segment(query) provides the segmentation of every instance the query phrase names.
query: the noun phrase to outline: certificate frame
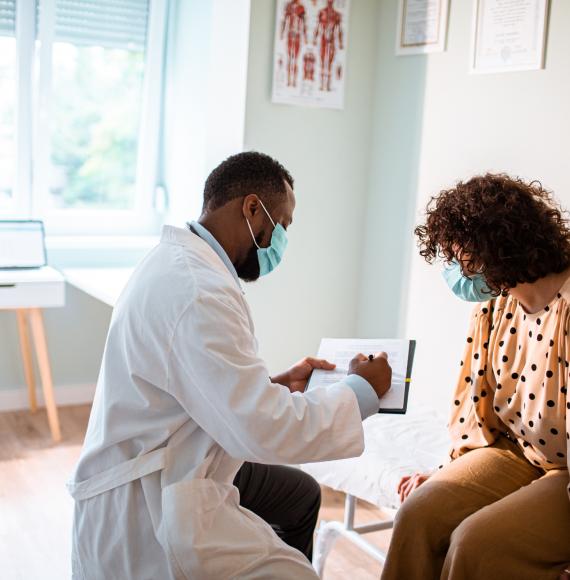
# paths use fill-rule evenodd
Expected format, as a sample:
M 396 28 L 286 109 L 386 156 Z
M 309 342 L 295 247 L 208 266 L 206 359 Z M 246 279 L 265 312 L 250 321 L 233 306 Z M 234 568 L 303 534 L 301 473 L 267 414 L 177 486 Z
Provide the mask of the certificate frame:
M 480 40 L 484 24 L 482 20 L 484 16 L 483 9 L 485 3 L 493 0 L 473 0 L 473 19 L 470 64 L 470 72 L 473 74 L 487 74 L 541 70 L 545 68 L 545 58 L 548 26 L 549 0 L 531 0 L 537 8 L 537 16 L 538 20 L 537 29 L 540 37 L 533 60 L 525 63 L 514 63 L 495 66 L 491 66 L 481 62 L 481 56 L 479 52 L 481 48 L 480 44 Z
M 446 47 L 448 26 L 449 0 L 435 0 L 438 4 L 438 29 L 437 40 L 429 42 L 405 43 L 407 16 L 410 0 L 399 0 L 398 16 L 395 53 L 399 56 L 425 54 L 445 51 Z M 425 0 L 426 4 L 430 0 Z

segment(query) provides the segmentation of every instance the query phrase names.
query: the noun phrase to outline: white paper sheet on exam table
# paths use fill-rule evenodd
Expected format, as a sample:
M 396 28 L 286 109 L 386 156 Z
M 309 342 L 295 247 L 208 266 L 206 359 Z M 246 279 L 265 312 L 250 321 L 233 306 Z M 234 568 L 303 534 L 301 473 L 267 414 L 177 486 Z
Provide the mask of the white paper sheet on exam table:
M 379 352 L 386 352 L 388 356 L 388 361 L 392 369 L 392 387 L 381 400 L 380 410 L 387 412 L 405 413 L 407 405 L 407 398 L 413 353 L 414 341 L 398 339 L 337 339 L 323 338 L 317 356 L 336 364 L 335 371 L 314 370 L 306 390 L 334 384 L 344 379 L 348 372 L 348 366 L 353 357 L 360 353 L 367 355 Z

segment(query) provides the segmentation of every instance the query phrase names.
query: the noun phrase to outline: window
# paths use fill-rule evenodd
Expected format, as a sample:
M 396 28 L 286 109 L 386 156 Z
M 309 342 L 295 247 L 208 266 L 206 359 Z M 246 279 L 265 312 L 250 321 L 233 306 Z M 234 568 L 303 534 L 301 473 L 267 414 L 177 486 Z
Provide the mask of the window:
M 50 233 L 151 233 L 158 225 L 154 202 L 157 180 L 162 88 L 162 68 L 167 1 L 161 0 L 0 0 L 0 38 L 0 42 L 9 41 L 22 58 L 16 58 L 0 47 L 0 90 L 13 99 L 0 97 L 0 213 L 2 199 L 15 198 L 18 216 L 42 217 Z M 26 103 L 30 114 L 18 125 L 15 139 L 14 102 L 24 104 L 21 116 L 25 115 Z M 11 16 L 2 17 L 2 6 L 12 7 Z M 15 60 L 21 77 L 16 86 Z M 28 12 L 21 11 L 19 4 L 28 6 Z M 3 88 L 10 83 L 13 88 L 11 93 Z M 19 166 L 19 179 L 13 174 Z M 18 183 L 13 191 L 9 183 Z
M 4 208 L 8 208 L 13 200 L 13 193 L 16 177 L 16 78 L 17 66 L 15 16 L 15 0 L 0 0 L 0 150 L 0 211 Z
M 106 11 L 103 23 L 109 25 L 112 21 L 115 26 L 88 37 L 89 31 L 77 17 L 77 22 L 65 22 L 62 32 L 56 24 L 56 40 L 53 44 L 52 59 L 52 101 L 51 105 L 49 195 L 46 201 L 52 208 L 69 208 L 132 209 L 134 204 L 145 59 L 146 16 L 144 4 L 133 8 L 119 4 L 112 10 L 100 2 L 97 7 Z M 87 45 L 87 40 L 97 45 Z

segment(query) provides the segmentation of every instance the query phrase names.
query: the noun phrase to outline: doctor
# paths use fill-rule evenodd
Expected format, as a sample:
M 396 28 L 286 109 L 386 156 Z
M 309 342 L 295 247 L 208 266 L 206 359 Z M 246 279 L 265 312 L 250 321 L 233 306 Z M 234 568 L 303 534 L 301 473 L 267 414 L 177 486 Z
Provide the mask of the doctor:
M 142 579 L 317 578 L 307 558 L 316 516 L 303 502 L 304 476 L 278 465 L 358 456 L 363 450 L 362 419 L 378 411 L 380 398 L 390 387 L 391 371 L 383 352 L 370 361 L 363 354 L 352 361 L 348 378 L 329 388 L 301 393 L 314 367 L 331 368 L 326 362 L 308 358 L 273 379 L 258 355 L 252 320 L 239 280 L 252 281 L 276 268 L 286 246 L 286 230 L 292 221 L 294 208 L 293 179 L 279 163 L 265 155 L 249 151 L 229 158 L 213 171 L 205 184 L 203 216 L 186 229 L 165 226 L 160 244 L 141 262 L 114 309 L 84 447 L 69 489 L 75 500 L 72 565 L 74 579 Z

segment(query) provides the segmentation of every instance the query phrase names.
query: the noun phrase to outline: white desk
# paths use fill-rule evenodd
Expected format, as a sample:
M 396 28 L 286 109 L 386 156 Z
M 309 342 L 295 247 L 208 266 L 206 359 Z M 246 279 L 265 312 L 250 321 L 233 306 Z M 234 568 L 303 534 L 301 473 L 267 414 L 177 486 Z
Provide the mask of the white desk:
M 63 274 L 50 267 L 44 267 L 36 269 L 0 270 L 0 308 L 5 309 L 28 308 L 38 307 L 42 308 L 53 307 L 62 307 L 65 303 L 65 288 Z
M 113 307 L 135 268 L 70 268 L 63 271 L 63 272 L 68 283 L 108 305 Z
M 42 308 L 61 307 L 65 305 L 65 282 L 63 276 L 53 268 L 45 267 L 44 268 L 24 270 L 0 270 L 0 309 L 15 310 L 17 314 L 20 344 L 31 411 L 35 412 L 37 408 L 36 390 L 29 333 L 29 326 L 31 325 L 33 340 L 40 373 L 49 425 L 54 442 L 62 439 L 57 409 L 54 396 L 52 376 L 43 321 Z
M 39 269 L 29 270 L 0 270 L 0 309 L 16 310 L 20 337 L 20 343 L 31 411 L 35 412 L 37 408 L 36 390 L 29 333 L 28 328 L 31 324 L 34 345 L 39 367 L 50 428 L 54 442 L 61 439 L 59 420 L 53 392 L 53 385 L 43 322 L 42 308 L 63 306 L 65 302 L 65 281 L 109 306 L 113 307 L 135 268 L 72 268 L 64 270 L 63 274 L 49 267 Z

